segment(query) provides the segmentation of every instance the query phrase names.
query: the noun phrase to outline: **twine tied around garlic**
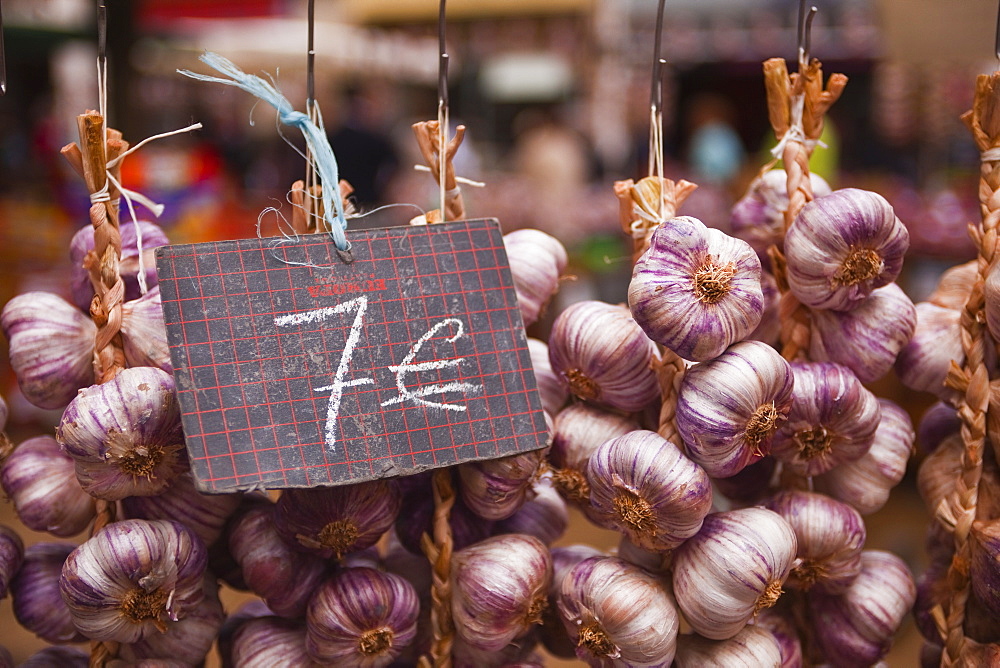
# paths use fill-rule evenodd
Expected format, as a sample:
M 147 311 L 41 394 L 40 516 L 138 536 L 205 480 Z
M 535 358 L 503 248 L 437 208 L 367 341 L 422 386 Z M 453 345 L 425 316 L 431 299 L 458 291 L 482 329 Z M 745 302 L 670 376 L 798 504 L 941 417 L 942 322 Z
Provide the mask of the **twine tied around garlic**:
M 444 217 L 439 209 L 430 211 L 426 215 L 413 220 L 410 224 L 422 224 L 439 222 L 445 219 L 452 220 L 463 220 L 466 214 L 460 188 L 453 164 L 453 159 L 464 138 L 466 128 L 463 124 L 456 127 L 455 135 L 442 146 L 447 119 L 443 120 L 424 121 L 413 124 L 412 128 L 418 145 L 427 165 L 441 188 Z

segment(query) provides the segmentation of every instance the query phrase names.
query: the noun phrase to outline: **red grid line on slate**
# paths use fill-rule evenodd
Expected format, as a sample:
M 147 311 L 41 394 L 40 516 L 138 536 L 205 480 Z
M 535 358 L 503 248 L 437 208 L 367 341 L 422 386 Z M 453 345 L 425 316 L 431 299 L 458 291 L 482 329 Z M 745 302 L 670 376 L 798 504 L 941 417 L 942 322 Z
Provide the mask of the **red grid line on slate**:
M 281 351 L 281 335 L 263 335 L 257 328 L 257 317 L 280 315 L 289 313 L 288 309 L 256 312 L 251 309 L 245 317 L 253 333 L 255 349 L 258 353 L 256 361 L 260 371 L 259 387 L 264 393 L 264 402 L 260 405 L 267 408 L 274 447 L 253 447 L 255 471 L 249 472 L 241 470 L 237 463 L 232 444 L 227 437 L 226 444 L 228 453 L 209 454 L 207 438 L 220 433 L 206 430 L 202 415 L 209 412 L 218 413 L 225 425 L 225 413 L 235 407 L 226 403 L 222 390 L 233 385 L 219 383 L 219 367 L 227 364 L 215 359 L 215 349 L 213 344 L 218 342 L 213 335 L 208 323 L 220 319 L 228 320 L 229 339 L 235 354 L 235 341 L 246 341 L 248 337 L 236 338 L 234 330 L 230 296 L 246 297 L 249 302 L 251 294 L 287 295 L 292 299 L 293 313 L 304 312 L 298 296 L 316 298 L 304 289 L 295 285 L 295 276 L 300 275 L 300 270 L 293 271 L 292 265 L 285 263 L 283 268 L 288 287 L 276 288 L 270 280 L 274 269 L 268 267 L 269 261 L 265 248 L 257 249 L 263 262 L 262 269 L 247 269 L 241 252 L 235 252 L 239 258 L 241 272 L 227 272 L 223 270 L 220 257 L 234 252 L 231 242 L 222 250 L 216 242 L 212 252 L 218 272 L 210 273 L 199 271 L 205 266 L 202 262 L 206 253 L 193 251 L 188 255 L 178 252 L 170 258 L 171 275 L 162 277 L 160 282 L 178 281 L 176 261 L 187 256 L 194 264 L 194 275 L 184 275 L 185 280 L 194 279 L 198 286 L 198 297 L 184 297 L 178 294 L 176 299 L 177 323 L 181 327 L 183 343 L 188 362 L 192 362 L 192 347 L 200 344 L 191 344 L 186 325 L 200 324 L 205 328 L 210 364 L 188 365 L 187 372 L 199 368 L 210 367 L 215 380 L 214 387 L 201 389 L 213 389 L 218 393 L 220 405 L 216 408 L 195 406 L 192 417 L 196 417 L 200 432 L 199 436 L 207 451 L 201 456 L 192 458 L 203 462 L 209 471 L 208 479 L 201 482 L 232 480 L 254 475 L 265 477 L 281 473 L 284 485 L 289 485 L 288 473 L 301 468 L 307 477 L 307 484 L 313 483 L 310 477 L 317 466 L 308 464 L 304 454 L 307 444 L 300 431 L 295 402 L 300 400 L 291 399 L 292 389 L 290 381 L 303 379 L 326 380 L 333 375 L 330 368 L 334 362 L 339 363 L 339 354 L 334 360 L 330 353 L 337 353 L 343 346 L 343 336 L 353 322 L 354 313 L 349 313 L 344 327 L 330 327 L 295 331 L 304 358 L 309 354 L 305 344 L 307 336 L 318 333 L 322 340 L 325 358 L 325 376 L 319 374 L 317 369 L 310 367 L 308 375 L 295 377 L 284 374 L 282 381 L 285 387 L 286 398 L 272 397 L 273 382 L 268 380 L 264 369 L 266 361 L 276 361 L 276 358 L 262 358 L 260 354 L 261 338 L 273 340 Z M 490 231 L 479 221 L 463 224 L 445 224 L 453 229 L 442 230 L 443 226 L 437 226 L 432 230 L 416 230 L 406 227 L 401 239 L 398 232 L 394 238 L 392 232 L 383 238 L 372 236 L 355 240 L 367 242 L 367 258 L 374 258 L 373 242 L 382 242 L 388 251 L 389 258 L 382 258 L 394 267 L 393 277 L 383 276 L 387 286 L 393 284 L 399 290 L 401 278 L 398 270 L 404 257 L 411 262 L 414 270 L 413 279 L 422 287 L 421 279 L 438 278 L 438 282 L 443 285 L 442 277 L 456 275 L 460 285 L 465 272 L 478 275 L 487 270 L 497 273 L 501 267 L 500 257 L 503 247 L 497 228 L 493 229 L 495 239 L 500 242 L 476 249 L 471 228 L 478 222 L 478 229 L 489 235 Z M 410 410 L 398 410 L 396 417 L 402 419 L 404 430 L 393 431 L 388 422 L 388 411 L 380 411 L 386 443 L 386 454 L 373 455 L 371 442 L 361 437 L 350 437 L 344 433 L 337 443 L 343 446 L 344 461 L 329 461 L 327 448 L 323 448 L 323 465 L 329 482 L 334 482 L 332 467 L 343 465 L 347 467 L 349 476 L 353 475 L 352 465 L 368 463 L 368 474 L 375 475 L 374 462 L 384 457 L 390 459 L 397 457 L 392 436 L 406 434 L 408 449 L 408 454 L 412 466 L 416 467 L 418 463 L 414 455 L 430 453 L 435 466 L 439 464 L 438 452 L 468 445 L 473 447 L 477 458 L 484 456 L 479 451 L 479 446 L 490 442 L 494 444 L 494 455 L 503 454 L 498 451 L 496 425 L 490 422 L 490 440 L 472 438 L 462 443 L 456 443 L 455 428 L 459 426 L 467 426 L 471 429 L 476 420 L 459 421 L 448 419 L 442 424 L 432 422 L 425 413 L 423 417 L 424 427 L 410 427 Z M 513 435 L 513 417 L 533 415 L 537 412 L 537 398 L 533 403 L 530 396 L 531 388 L 526 382 L 529 374 L 533 381 L 533 371 L 523 363 L 529 356 L 526 346 L 515 343 L 506 353 L 519 361 L 518 368 L 505 370 L 497 357 L 498 371 L 485 372 L 481 361 L 476 364 L 479 374 L 460 374 L 463 381 L 496 378 L 502 391 L 498 393 L 485 392 L 467 400 L 477 400 L 489 412 L 491 404 L 490 399 L 502 396 L 506 405 L 507 423 L 511 425 L 512 435 L 515 439 L 513 453 L 525 448 L 532 449 L 543 444 L 539 437 L 546 432 L 541 430 L 525 431 Z M 414 343 L 411 324 L 416 324 L 408 314 L 401 320 L 389 319 L 387 308 L 392 306 L 406 312 L 404 301 L 415 299 L 401 293 L 397 299 L 374 300 L 369 306 L 376 305 L 381 318 L 374 318 L 374 308 L 367 315 L 369 320 L 374 319 L 376 323 L 366 323 L 365 336 L 372 332 L 375 325 L 386 332 L 386 341 L 397 348 Z M 487 316 L 486 322 L 494 322 L 488 315 L 498 312 L 505 317 L 511 329 L 520 326 L 519 315 L 514 323 L 517 306 L 516 300 L 512 300 L 513 290 L 509 280 L 501 277 L 502 285 L 493 288 L 504 290 L 505 302 L 503 306 L 470 312 L 468 297 L 473 291 L 447 292 L 441 290 L 433 296 L 443 300 L 451 296 L 461 295 L 464 311 L 462 315 L 480 314 Z M 444 238 L 442 232 L 453 238 L 464 232 L 466 244 L 459 250 L 455 250 L 453 257 L 461 254 L 471 258 L 473 268 L 456 266 L 455 271 L 442 271 L 438 258 L 440 253 L 433 242 Z M 185 319 L 185 311 L 180 302 L 199 298 L 204 306 L 206 298 L 219 296 L 225 303 L 226 318 L 202 317 Z M 262 274 L 267 286 L 267 291 L 253 291 L 247 284 L 245 294 L 231 293 L 222 277 L 240 274 Z M 413 435 L 415 431 L 426 431 L 430 437 L 431 429 L 447 427 L 449 446 L 437 448 L 415 449 Z M 234 367 L 233 371 L 241 380 L 238 395 L 247 419 L 247 427 L 245 431 L 252 440 L 255 429 L 262 427 L 252 419 L 245 389 L 249 382 L 241 378 L 239 365 L 247 361 L 238 362 L 234 360 L 228 364 Z M 411 244 L 422 233 L 430 238 L 431 253 L 412 253 L 402 256 L 396 255 L 396 242 L 402 243 L 409 234 Z M 233 472 L 232 476 L 217 475 L 213 470 L 211 459 L 230 457 Z M 348 452 L 349 444 L 358 440 L 365 440 L 365 455 L 364 459 L 350 457 Z M 296 439 L 295 444 L 283 443 L 277 431 L 280 426 L 294 426 Z M 275 421 L 273 409 L 279 405 L 285 405 L 293 418 L 292 424 Z M 321 242 L 300 245 L 305 248 L 318 248 L 327 255 L 321 261 L 329 265 L 333 261 L 330 257 L 329 242 L 325 239 Z M 204 279 L 216 278 L 221 286 L 221 295 L 205 296 Z M 515 413 L 511 403 L 511 394 L 524 394 L 529 410 Z M 294 447 L 302 463 L 298 466 L 288 466 L 280 455 Z M 428 298 L 417 298 L 424 313 L 424 321 L 421 325 L 425 331 L 431 318 Z M 358 415 L 365 414 L 361 400 L 363 394 L 372 390 L 344 393 L 344 398 L 353 393 Z M 492 253 L 492 267 L 480 267 L 478 250 Z M 490 327 L 485 330 L 477 329 L 476 334 L 488 334 L 495 350 L 497 343 L 497 331 L 505 331 Z M 402 325 L 406 333 L 406 341 L 393 341 L 393 325 Z M 508 376 L 514 377 L 520 375 L 522 388 L 512 391 L 508 389 L 506 382 Z M 321 421 L 324 417 L 316 407 L 317 402 L 325 403 L 323 396 L 313 396 L 306 399 L 312 403 L 316 418 Z M 259 459 L 259 454 L 274 451 L 278 454 L 277 462 L 266 464 Z M 470 359 L 488 358 L 490 353 L 477 351 L 463 357 Z M 434 264 L 433 271 L 421 271 L 423 258 L 429 259 Z M 357 346 L 356 352 L 378 350 L 378 345 Z M 367 369 L 358 368 L 352 369 L 356 373 L 366 370 L 373 373 L 377 367 L 369 364 Z M 535 437 L 523 446 L 515 438 Z M 419 385 L 431 382 L 426 377 L 413 382 Z M 328 335 L 336 339 L 339 346 L 331 344 L 327 339 Z M 439 383 L 443 381 L 442 372 L 438 368 L 437 379 Z M 235 251 L 248 250 L 237 242 Z M 183 389 L 180 394 L 194 394 L 193 390 Z M 486 303 L 486 298 L 481 293 L 480 298 Z M 470 437 L 476 432 L 470 431 Z

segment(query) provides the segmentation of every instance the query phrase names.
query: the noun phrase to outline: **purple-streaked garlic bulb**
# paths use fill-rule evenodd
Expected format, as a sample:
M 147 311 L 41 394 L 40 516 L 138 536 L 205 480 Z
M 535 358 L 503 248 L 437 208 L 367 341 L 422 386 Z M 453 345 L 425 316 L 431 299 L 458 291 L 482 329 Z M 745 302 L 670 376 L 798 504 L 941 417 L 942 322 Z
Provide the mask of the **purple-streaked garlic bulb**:
M 862 554 L 862 570 L 845 592 L 839 595 L 827 595 L 816 592 L 809 596 L 809 606 L 815 641 L 830 664 L 836 668 L 853 668 L 875 664 L 886 654 L 890 647 L 892 639 L 914 602 L 916 593 L 913 578 L 906 564 L 893 553 L 867 549 Z
M 747 625 L 729 639 L 712 640 L 693 633 L 678 636 L 676 657 L 673 665 L 677 668 L 702 668 L 707 666 L 732 667 L 743 666 L 748 667 L 778 667 L 784 665 L 781 647 L 772 632 L 759 626 Z
M 811 312 L 812 322 L 810 345 L 810 358 L 814 361 L 826 361 L 838 363 L 852 370 L 862 382 L 874 382 L 883 377 L 892 367 L 900 352 L 913 336 L 917 320 L 916 310 L 912 302 L 896 284 L 892 283 L 874 291 L 851 311 L 846 312 L 815 310 Z
M 528 500 L 510 517 L 497 523 L 494 528 L 496 534 L 517 533 L 534 536 L 547 545 L 551 545 L 565 533 L 569 523 L 569 516 L 566 503 L 555 489 L 551 481 L 551 475 L 547 474 L 535 482 L 531 488 L 532 497 Z
M 56 439 L 46 435 L 29 439 L 18 446 L 0 465 L 0 484 L 7 496 L 14 504 L 18 517 L 25 526 L 35 531 L 44 532 L 63 538 L 76 535 L 88 527 L 96 512 L 94 499 L 80 488 L 77 482 L 74 463 L 72 459 L 63 453 Z
M 457 467 L 460 481 L 459 491 L 467 507 L 483 519 L 496 521 L 508 518 L 516 512 L 524 503 L 544 457 L 544 450 L 534 450 L 505 457 L 462 464 Z
M 233 528 L 239 519 L 252 509 L 260 507 L 272 507 L 274 502 L 264 493 L 259 491 L 242 494 L 240 505 L 228 519 L 221 535 L 215 542 L 209 545 L 208 570 L 230 587 L 238 591 L 249 591 L 250 587 L 244 580 L 242 568 L 232 554 L 230 548 L 230 540 Z M 286 544 L 287 549 L 292 548 Z
M 719 640 L 734 637 L 755 614 L 777 603 L 796 558 L 797 540 L 793 528 L 778 514 L 764 508 L 752 507 L 710 514 L 705 520 L 699 533 L 682 544 L 674 553 L 673 570 L 673 592 L 681 611 L 696 632 L 710 639 Z
M 107 525 L 70 554 L 64 564 L 60 581 L 61 594 L 72 615 L 76 626 L 87 638 L 132 643 L 163 629 L 167 621 L 177 621 L 196 608 L 204 597 L 203 582 L 207 560 L 207 550 L 193 531 L 174 521 L 124 520 Z
M 122 645 L 119 650 L 119 657 L 130 662 L 141 662 L 146 660 L 169 658 L 184 666 L 196 666 L 202 664 L 218 634 L 226 617 L 218 592 L 218 586 L 214 577 L 207 576 L 204 583 L 204 599 L 188 612 L 182 620 L 165 622 L 163 632 L 150 633 L 135 643 Z
M 220 628 L 216 638 L 218 651 L 222 664 L 222 668 L 233 668 L 231 661 L 232 638 L 236 631 L 247 621 L 261 617 L 272 616 L 272 612 L 261 599 L 252 598 L 227 616 Z
M 94 227 L 88 224 L 77 231 L 70 244 L 70 258 L 72 265 L 70 283 L 74 302 L 81 309 L 88 312 L 94 293 L 88 270 L 84 268 L 84 261 L 89 251 L 94 251 Z M 130 220 L 122 220 L 119 228 L 122 242 L 121 249 L 122 256 L 119 265 L 119 271 L 125 286 L 124 300 L 137 299 L 141 294 L 138 280 L 139 268 L 139 253 L 135 223 Z M 151 289 L 158 284 L 154 253 L 156 247 L 166 245 L 170 242 L 161 228 L 152 222 L 139 221 L 139 229 L 142 239 L 144 273 L 147 289 Z
M 0 524 L 0 600 L 6 596 L 11 582 L 16 575 L 24 559 L 24 544 L 19 535 L 10 527 Z
M 403 481 L 421 481 L 418 486 L 402 485 L 406 488 L 401 506 L 407 511 L 399 514 L 395 523 L 395 532 L 402 546 L 411 553 L 424 556 L 421 544 L 423 534 L 433 535 L 434 507 L 431 476 L 425 474 L 404 478 Z M 461 495 L 457 495 L 448 518 L 455 550 L 459 550 L 492 535 L 495 523 L 481 518 L 470 510 L 463 501 Z
M 780 244 L 784 237 L 784 214 L 788 207 L 787 175 L 784 169 L 771 169 L 754 179 L 750 184 L 746 193 L 732 208 L 730 221 L 733 235 L 749 243 L 762 259 L 767 257 L 767 249 L 773 245 Z M 819 175 L 810 173 L 810 180 L 814 197 L 822 197 L 832 192 L 828 183 Z
M 60 668 L 87 668 L 89 664 L 89 654 L 77 647 L 52 646 L 42 649 L 31 656 L 24 662 L 19 664 L 19 668 L 52 668 L 56 665 Z
M 963 470 L 962 460 L 964 448 L 961 435 L 956 434 L 944 439 L 938 447 L 921 461 L 917 471 L 917 489 L 926 506 L 932 513 L 936 512 L 941 503 L 946 501 L 951 497 L 955 490 L 956 481 L 960 476 Z
M 563 578 L 579 563 L 588 558 L 607 556 L 590 545 L 576 544 L 567 546 L 550 548 L 553 567 L 553 575 L 548 592 L 548 602 L 542 616 L 542 623 L 539 629 L 539 637 L 544 647 L 553 655 L 563 658 L 574 658 L 576 654 L 576 643 L 570 637 L 559 613 L 558 602 Z
M 128 366 L 149 366 L 156 367 L 168 372 L 172 372 L 172 367 L 162 311 L 160 289 L 158 285 L 144 295 L 134 300 L 125 302 L 122 306 L 122 324 L 121 329 L 124 353 Z
M 575 403 L 565 408 L 555 416 L 552 443 L 548 456 L 550 464 L 554 467 L 553 482 L 563 497 L 578 507 L 589 508 L 590 492 L 586 477 L 586 472 L 589 460 L 595 450 L 606 441 L 638 429 L 639 425 L 633 420 L 585 403 Z
M 794 378 L 793 402 L 787 421 L 779 430 L 772 445 L 772 454 L 799 475 L 812 476 L 823 473 L 842 463 L 859 459 L 871 448 L 880 419 L 880 408 L 877 400 L 846 367 L 831 363 L 792 363 Z
M 943 401 L 939 401 L 928 408 L 921 417 L 917 429 L 916 443 L 924 455 L 930 454 L 948 437 L 960 432 L 961 420 L 956 409 Z
M 795 625 L 790 612 L 779 612 L 773 607 L 761 611 L 752 621 L 753 626 L 767 630 L 772 634 L 778 644 L 781 656 L 780 668 L 801 668 L 803 664 L 802 645 L 799 636 L 799 632 Z
M 345 665 L 377 668 L 388 665 L 416 638 L 419 603 L 416 591 L 405 579 L 396 575 L 364 567 L 339 570 L 316 591 L 307 611 L 307 651 L 314 660 L 325 665 Z
M 913 451 L 915 433 L 908 413 L 900 407 L 889 400 L 878 398 L 881 416 L 871 448 L 859 459 L 843 463 L 815 479 L 816 489 L 851 505 L 863 515 L 871 514 L 882 508 L 889 498 L 890 490 L 900 482 L 905 474 L 908 461 Z
M 928 296 L 927 301 L 936 305 L 949 309 L 962 311 L 965 307 L 978 274 L 978 260 L 972 260 L 965 263 L 951 267 L 943 272 L 933 292 Z
M 626 308 L 596 301 L 583 301 L 570 305 L 555 319 L 549 340 L 549 353 L 552 370 L 562 378 L 574 396 L 598 405 L 629 412 L 641 410 L 659 398 L 659 386 L 651 365 L 656 354 L 656 347 L 633 319 Z
M 556 415 L 565 404 L 569 395 L 567 388 L 558 375 L 553 372 L 549 358 L 548 345 L 543 341 L 528 336 L 527 341 L 533 369 L 543 408 L 549 415 Z
M 784 243 L 789 288 L 798 300 L 809 307 L 844 311 L 854 309 L 875 289 L 891 283 L 899 274 L 909 242 L 909 233 L 896 216 L 890 204 L 877 193 L 847 187 L 813 200 L 804 206 L 787 230 Z
M 650 550 L 636 545 L 625 535 L 621 535 L 618 545 L 614 555 L 632 564 L 654 573 L 665 571 L 665 564 L 669 563 L 669 554 Z
M 691 458 L 705 469 L 710 476 L 723 478 L 732 476 L 768 454 L 775 434 L 787 418 L 792 401 L 792 373 L 790 365 L 770 346 L 755 340 L 736 343 L 716 359 L 695 366 L 686 372 L 678 393 L 676 413 L 676 426 Z
M 515 533 L 492 537 L 458 551 L 452 557 L 451 583 L 452 587 L 452 611 L 457 635 L 469 644 L 484 651 L 498 651 L 542 621 L 542 614 L 547 602 L 546 596 L 552 575 L 552 563 L 547 547 L 536 538 Z
M 10 586 L 14 614 L 18 622 L 41 639 L 54 644 L 83 642 L 88 639 L 80 634 L 74 624 L 69 610 L 60 595 L 59 581 L 62 568 L 67 556 L 76 548 L 72 543 L 39 543 L 29 546 L 25 551 L 23 564 Z
M 3 432 L 7 422 L 9 415 L 9 408 L 5 399 L 0 395 L 0 432 Z
M 299 668 L 313 668 L 319 665 L 313 662 L 306 650 L 306 625 L 301 621 L 265 616 L 246 621 L 232 635 L 228 665 L 241 668 L 274 668 L 278 665 Z
M 916 303 L 916 327 L 910 340 L 898 355 L 895 368 L 901 382 L 910 389 L 932 393 L 940 399 L 949 401 L 958 395 L 955 390 L 945 387 L 944 382 L 952 361 L 959 365 L 964 364 L 965 356 L 961 341 L 960 311 L 941 307 L 927 302 Z
M 537 646 L 536 633 L 530 632 L 526 636 L 517 638 L 499 651 L 486 651 L 469 644 L 459 636 L 454 639 L 451 656 L 453 668 L 544 668 L 544 662 L 533 652 Z
M 712 506 L 711 481 L 704 470 L 685 456 L 678 448 L 655 432 L 639 430 L 605 442 L 595 452 L 589 461 L 587 477 L 591 491 L 592 518 L 603 527 L 619 531 L 640 547 L 656 551 L 671 550 L 696 533 Z
M 7 302 L 0 314 L 0 324 L 9 343 L 10 363 L 22 393 L 29 402 L 41 408 L 56 409 L 66 406 L 76 395 L 78 390 L 94 383 L 94 344 L 97 328 L 91 319 L 59 296 L 44 292 L 29 292 L 17 296 Z
M 861 554 L 866 538 L 866 528 L 859 512 L 847 504 L 819 493 L 785 489 L 767 500 L 764 506 L 782 516 L 795 531 L 797 542 L 797 561 L 786 582 L 789 587 L 809 591 L 836 593 L 844 591 L 861 570 Z
M 733 507 L 739 507 L 754 505 L 769 493 L 777 465 L 777 460 L 769 455 L 749 465 L 735 475 L 727 478 L 719 478 L 713 479 L 715 489 L 731 502 Z
M 772 274 L 766 271 L 761 271 L 761 286 L 764 305 L 762 312 L 760 323 L 746 338 L 763 342 L 769 345 L 775 345 L 779 342 L 781 326 L 780 319 L 780 291 Z
M 536 322 L 551 297 L 558 291 L 560 275 L 566 266 L 568 259 L 565 249 L 557 239 L 537 229 L 526 228 L 513 231 L 507 234 L 503 238 L 513 281 L 523 322 L 526 327 Z
M 276 505 L 275 523 L 281 536 L 290 544 L 325 558 L 340 558 L 351 552 L 362 550 L 374 544 L 393 524 L 401 508 L 401 496 L 393 481 L 379 480 L 338 487 L 284 490 Z
M 716 357 L 732 344 L 745 338 L 753 332 L 760 322 L 764 307 L 760 261 L 749 244 L 705 225 L 694 217 L 682 216 L 663 223 L 652 234 L 649 249 L 636 261 L 628 292 L 628 301 L 632 316 L 649 338 L 665 346 L 684 359 L 705 361 Z
M 291 618 L 301 617 L 305 612 L 309 599 L 326 576 L 327 566 L 323 559 L 311 553 L 298 551 L 282 539 L 274 522 L 275 510 L 271 504 L 263 504 L 240 513 L 229 530 L 229 550 L 240 568 L 244 581 L 251 590 L 262 598 L 275 614 Z
M 994 615 L 1000 615 L 1000 520 L 992 519 L 987 521 L 981 520 L 974 522 L 970 534 L 971 539 L 970 574 L 971 586 L 976 598 Z
M 94 497 L 111 501 L 131 496 L 147 496 L 161 493 L 183 472 L 188 469 L 178 406 L 172 377 L 162 370 L 150 367 L 136 367 L 123 370 L 109 382 L 83 389 L 66 409 L 55 434 L 64 451 L 75 460 L 77 477 L 84 490 Z
M 174 519 L 182 522 L 196 533 L 206 545 L 212 545 L 220 536 L 228 518 L 235 512 L 241 501 L 243 495 L 239 493 L 227 494 L 204 494 L 198 491 L 191 474 L 187 472 L 178 476 L 164 492 L 155 496 L 144 496 L 128 497 L 122 500 L 122 506 L 126 517 L 130 518 L 154 520 L 161 519 Z
M 632 666 L 669 666 L 674 656 L 679 625 L 677 610 L 667 582 L 643 569 L 615 557 L 592 557 L 579 562 L 562 579 L 559 601 L 559 609 L 568 634 L 575 643 L 577 656 L 590 665 L 608 668 L 626 668 Z

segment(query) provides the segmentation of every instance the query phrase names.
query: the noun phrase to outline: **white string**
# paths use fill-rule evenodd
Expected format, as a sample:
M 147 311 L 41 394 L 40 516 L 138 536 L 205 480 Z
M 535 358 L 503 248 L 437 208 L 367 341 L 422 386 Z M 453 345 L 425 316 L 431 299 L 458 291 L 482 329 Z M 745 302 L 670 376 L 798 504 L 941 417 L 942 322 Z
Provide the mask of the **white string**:
M 446 222 L 446 207 L 447 195 L 445 179 L 446 171 L 446 144 L 448 135 L 449 115 L 449 111 L 442 98 L 439 104 L 438 115 L 439 131 L 438 174 L 440 201 L 440 222 Z
M 90 195 L 91 204 L 111 202 L 110 189 L 113 185 L 125 200 L 136 235 L 136 246 L 138 257 L 138 270 L 137 279 L 142 296 L 147 293 L 148 287 L 146 280 L 141 228 L 134 207 L 134 202 L 140 203 L 152 212 L 158 219 L 166 208 L 139 192 L 125 188 L 113 175 L 110 170 L 120 164 L 123 159 L 151 141 L 196 130 L 202 127 L 202 123 L 195 123 L 184 128 L 151 136 L 139 142 L 110 161 L 106 161 L 105 181 L 101 189 Z M 104 121 L 104 141 L 101 147 L 105 154 L 111 125 L 107 122 L 107 60 L 99 57 L 97 61 L 98 77 L 98 93 L 99 113 Z
M 981 162 L 987 162 L 1000 161 L 1000 147 L 992 147 L 982 152 L 981 157 Z
M 472 180 L 461 176 L 456 176 L 455 178 L 456 182 L 474 187 L 481 188 L 486 186 L 486 182 Z M 413 165 L 414 170 L 429 173 L 432 171 L 430 167 L 420 164 Z

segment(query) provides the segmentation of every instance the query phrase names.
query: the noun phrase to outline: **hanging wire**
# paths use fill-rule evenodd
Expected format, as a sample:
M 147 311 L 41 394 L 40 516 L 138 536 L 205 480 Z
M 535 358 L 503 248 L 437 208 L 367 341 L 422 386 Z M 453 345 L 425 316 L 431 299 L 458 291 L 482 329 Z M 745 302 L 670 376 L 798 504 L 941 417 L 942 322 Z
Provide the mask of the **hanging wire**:
M 2 8 L 2 0 L 0 0 L 0 95 L 5 95 L 7 90 L 7 83 L 4 38 Z
M 439 52 L 438 95 L 438 134 L 439 140 L 438 163 L 438 173 L 441 223 L 445 221 L 446 197 L 446 148 L 448 134 L 449 118 L 448 79 L 448 69 L 449 57 L 446 51 L 446 0 L 440 0 L 439 6 L 438 29 Z
M 661 57 L 662 39 L 662 32 L 664 17 L 665 0 L 659 0 L 656 18 L 650 93 L 650 125 L 648 175 L 662 179 L 664 170 L 663 159 L 663 124 L 662 107 L 664 66 L 667 62 Z M 659 218 L 663 218 L 663 195 L 661 191 L 657 209 L 659 214 Z
M 811 30 L 813 18 L 818 11 L 817 6 L 810 6 L 807 12 L 807 0 L 799 0 L 798 10 L 797 33 L 797 38 L 798 56 L 800 65 L 800 69 L 808 62 L 811 49 Z

